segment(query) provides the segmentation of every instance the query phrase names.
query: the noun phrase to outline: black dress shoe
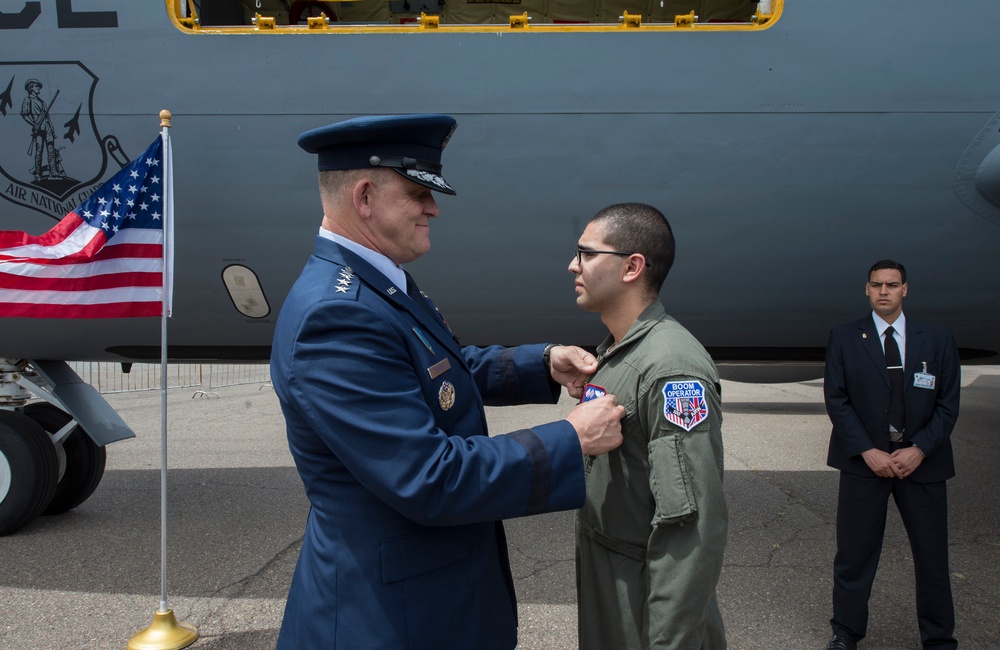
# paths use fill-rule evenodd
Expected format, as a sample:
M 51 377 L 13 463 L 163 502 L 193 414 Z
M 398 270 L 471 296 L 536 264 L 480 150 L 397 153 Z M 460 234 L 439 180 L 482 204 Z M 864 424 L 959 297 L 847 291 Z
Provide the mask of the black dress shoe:
M 856 650 L 858 644 L 843 637 L 834 635 L 832 639 L 826 647 L 826 650 Z

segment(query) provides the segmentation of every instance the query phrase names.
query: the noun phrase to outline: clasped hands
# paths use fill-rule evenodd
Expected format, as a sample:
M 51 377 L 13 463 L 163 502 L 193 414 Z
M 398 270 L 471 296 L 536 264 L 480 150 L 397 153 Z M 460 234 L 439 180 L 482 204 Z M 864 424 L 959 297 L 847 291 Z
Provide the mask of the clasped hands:
M 905 478 L 913 473 L 922 462 L 924 458 L 923 452 L 916 446 L 910 446 L 895 451 L 891 454 L 876 448 L 869 449 L 862 453 L 863 458 L 870 469 L 878 476 L 888 478 Z

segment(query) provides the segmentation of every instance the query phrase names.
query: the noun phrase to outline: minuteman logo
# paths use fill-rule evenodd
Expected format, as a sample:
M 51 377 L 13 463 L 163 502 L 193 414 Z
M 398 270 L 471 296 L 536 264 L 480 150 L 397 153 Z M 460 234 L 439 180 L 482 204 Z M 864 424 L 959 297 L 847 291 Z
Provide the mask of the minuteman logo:
M 705 395 L 704 387 L 700 381 L 667 382 L 663 388 L 664 402 L 664 415 L 668 421 L 688 431 L 707 419 L 709 410 Z
M 100 136 L 93 111 L 93 101 L 98 78 L 80 62 L 71 62 L 40 62 L 0 63 L 0 196 L 14 203 L 33 209 L 58 221 L 93 193 L 101 184 L 106 173 L 115 173 L 129 162 L 115 136 Z

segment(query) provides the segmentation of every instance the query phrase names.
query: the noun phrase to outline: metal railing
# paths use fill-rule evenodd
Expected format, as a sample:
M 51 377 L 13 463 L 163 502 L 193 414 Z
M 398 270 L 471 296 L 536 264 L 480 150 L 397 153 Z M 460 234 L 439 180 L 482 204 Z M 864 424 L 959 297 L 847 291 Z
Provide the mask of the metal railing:
M 213 389 L 231 386 L 259 383 L 263 386 L 270 385 L 269 364 L 168 364 L 166 372 L 166 388 L 199 388 L 192 397 L 218 396 Z M 159 390 L 162 385 L 160 364 L 134 363 L 128 373 L 123 372 L 121 364 L 110 362 L 70 362 L 70 366 L 83 380 L 96 388 L 101 393 L 114 393 Z

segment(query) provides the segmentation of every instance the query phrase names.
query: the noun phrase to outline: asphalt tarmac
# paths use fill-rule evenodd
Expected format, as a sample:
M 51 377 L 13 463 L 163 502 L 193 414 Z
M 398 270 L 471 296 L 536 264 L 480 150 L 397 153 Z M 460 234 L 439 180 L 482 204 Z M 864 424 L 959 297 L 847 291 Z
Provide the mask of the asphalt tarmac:
M 216 389 L 216 395 L 192 397 L 196 389 L 172 389 L 168 397 L 168 602 L 178 619 L 197 626 L 200 636 L 193 649 L 257 650 L 274 647 L 290 577 L 298 554 L 308 505 L 285 442 L 283 422 L 275 395 L 267 386 L 251 385 Z M 820 381 L 759 385 L 724 382 L 724 432 L 731 533 L 718 594 L 731 649 L 823 649 L 828 639 L 837 473 L 824 465 L 829 430 Z M 65 515 L 42 518 L 13 535 L 0 538 L 0 648 L 7 650 L 123 649 L 132 635 L 148 626 L 160 605 L 160 393 L 155 391 L 107 396 L 139 437 L 109 446 L 107 471 L 99 488 L 86 503 Z M 988 650 L 1000 647 L 1000 458 L 1000 445 L 993 429 L 1000 420 L 1000 367 L 965 367 L 961 413 L 953 438 L 959 475 L 949 483 L 951 567 L 960 647 Z M 507 528 L 520 612 L 521 650 L 567 650 L 577 647 L 572 512 L 509 520 Z M 885 545 L 874 590 L 868 636 L 861 649 L 919 649 L 910 550 L 897 514 L 891 506 Z M 568 398 L 555 406 L 488 409 L 491 431 L 496 434 L 563 417 L 573 404 Z

